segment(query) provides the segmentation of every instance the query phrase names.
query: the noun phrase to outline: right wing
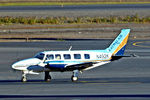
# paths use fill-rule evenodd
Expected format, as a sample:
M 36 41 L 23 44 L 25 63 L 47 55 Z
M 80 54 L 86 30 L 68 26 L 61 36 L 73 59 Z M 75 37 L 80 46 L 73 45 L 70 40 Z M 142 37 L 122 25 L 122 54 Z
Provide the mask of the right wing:
M 70 65 L 66 66 L 65 70 L 67 71 L 80 70 L 86 70 L 93 69 L 94 68 L 108 63 L 112 61 L 103 61 L 101 62 L 87 62 L 78 64 Z
M 81 70 L 82 70 L 91 66 L 95 63 L 91 62 L 85 62 L 83 63 L 75 64 L 71 65 L 67 65 L 65 68 L 66 71 Z

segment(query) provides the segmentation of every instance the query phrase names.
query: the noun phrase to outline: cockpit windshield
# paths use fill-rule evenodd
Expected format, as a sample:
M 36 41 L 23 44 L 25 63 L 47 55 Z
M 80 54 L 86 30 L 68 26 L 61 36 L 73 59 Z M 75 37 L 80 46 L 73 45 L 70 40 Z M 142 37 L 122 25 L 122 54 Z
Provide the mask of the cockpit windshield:
M 44 54 L 43 53 L 39 53 L 35 55 L 34 58 L 39 58 L 37 59 L 43 60 L 44 56 Z

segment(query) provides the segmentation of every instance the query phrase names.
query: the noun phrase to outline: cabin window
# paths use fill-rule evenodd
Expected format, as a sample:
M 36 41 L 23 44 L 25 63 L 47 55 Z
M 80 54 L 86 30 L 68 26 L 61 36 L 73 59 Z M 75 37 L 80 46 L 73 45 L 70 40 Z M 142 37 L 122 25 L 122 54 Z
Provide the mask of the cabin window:
M 47 55 L 46 56 L 46 60 L 53 60 L 54 59 L 54 55 L 53 54 L 49 54 Z
M 55 58 L 56 60 L 60 60 L 61 59 L 61 55 L 59 54 L 55 54 Z
M 90 59 L 90 55 L 88 54 L 84 54 L 84 58 L 86 59 Z
M 64 54 L 63 57 L 64 55 L 64 59 L 71 59 L 71 55 L 69 54 Z
M 74 54 L 74 59 L 81 59 L 81 55 L 79 54 Z

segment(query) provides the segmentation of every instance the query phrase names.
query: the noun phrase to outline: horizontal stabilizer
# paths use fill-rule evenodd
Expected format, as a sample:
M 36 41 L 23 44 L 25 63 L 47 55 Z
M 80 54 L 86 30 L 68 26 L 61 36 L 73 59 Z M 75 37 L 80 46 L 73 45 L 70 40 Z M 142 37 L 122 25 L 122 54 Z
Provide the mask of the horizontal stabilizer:
M 126 57 L 133 57 L 131 56 L 125 55 L 123 56 L 112 56 L 112 57 L 111 61 L 118 60 L 121 58 Z

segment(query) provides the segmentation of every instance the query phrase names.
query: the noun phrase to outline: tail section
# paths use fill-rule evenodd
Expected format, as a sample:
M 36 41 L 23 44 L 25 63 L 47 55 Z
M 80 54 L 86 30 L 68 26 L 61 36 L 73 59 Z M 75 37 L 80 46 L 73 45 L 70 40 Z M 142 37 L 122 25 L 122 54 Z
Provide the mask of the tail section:
M 112 53 L 113 56 L 116 56 L 114 55 L 118 56 L 122 56 L 124 53 L 126 45 L 128 40 L 130 29 L 122 29 L 121 32 L 117 37 L 108 48 L 107 47 L 108 52 Z

